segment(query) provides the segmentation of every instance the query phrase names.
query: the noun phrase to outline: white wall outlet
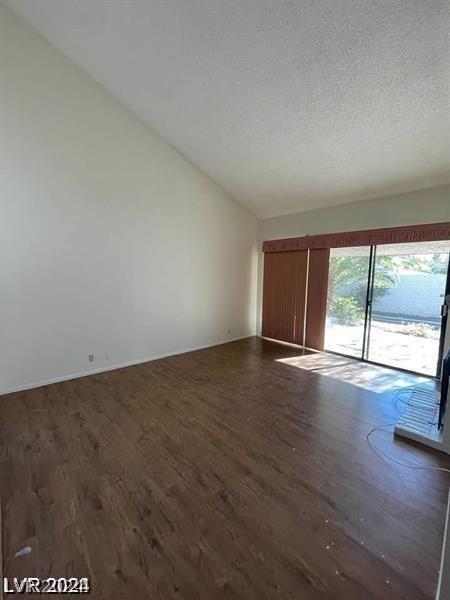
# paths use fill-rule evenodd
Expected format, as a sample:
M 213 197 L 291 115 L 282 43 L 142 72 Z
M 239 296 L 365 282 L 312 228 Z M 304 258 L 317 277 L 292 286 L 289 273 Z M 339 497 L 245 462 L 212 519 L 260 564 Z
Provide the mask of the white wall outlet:
M 111 354 L 110 352 L 106 352 L 106 360 L 110 360 L 111 358 Z
M 89 362 L 94 362 L 94 354 L 89 354 L 88 359 L 89 357 Z
M 231 332 L 231 329 L 228 329 L 228 333 L 230 336 Z

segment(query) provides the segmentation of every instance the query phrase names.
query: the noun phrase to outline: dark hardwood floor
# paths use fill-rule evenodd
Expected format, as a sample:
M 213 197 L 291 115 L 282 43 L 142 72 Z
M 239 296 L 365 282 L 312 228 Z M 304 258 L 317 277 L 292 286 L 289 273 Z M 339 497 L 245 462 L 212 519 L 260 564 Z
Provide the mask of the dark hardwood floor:
M 408 470 L 383 461 L 367 444 L 366 434 L 373 426 L 394 422 L 397 413 L 389 391 L 413 383 L 416 378 L 326 354 L 302 354 L 298 350 L 255 338 L 7 396 L 1 398 L 1 487 L 5 576 L 90 577 L 92 589 L 90 597 L 97 599 L 232 599 L 253 600 L 379 599 L 432 600 L 436 588 L 450 475 L 439 471 Z M 372 439 L 385 451 L 408 463 L 450 467 L 450 459 L 395 440 L 388 433 L 377 432 Z M 14 553 L 29 544 L 32 553 L 15 559 Z

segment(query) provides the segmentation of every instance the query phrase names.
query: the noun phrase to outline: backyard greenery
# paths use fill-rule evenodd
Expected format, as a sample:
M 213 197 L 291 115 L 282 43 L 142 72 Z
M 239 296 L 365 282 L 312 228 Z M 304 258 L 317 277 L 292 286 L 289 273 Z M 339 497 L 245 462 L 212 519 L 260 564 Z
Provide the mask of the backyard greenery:
M 352 297 L 335 297 L 330 301 L 329 313 L 333 316 L 342 324 L 353 325 L 364 319 L 364 312 L 359 305 L 358 301 Z
M 368 278 L 369 256 L 332 256 L 330 260 L 328 290 L 328 314 L 336 319 L 339 324 L 354 325 L 364 319 Z M 448 256 L 444 253 L 440 254 L 412 255 L 377 255 L 375 259 L 375 273 L 373 291 L 373 300 L 382 297 L 394 286 L 398 283 L 398 274 L 406 271 L 435 274 L 446 273 L 448 262 Z M 412 327 L 411 334 L 426 336 L 429 332 Z
M 329 278 L 328 287 L 328 311 L 330 315 L 335 317 L 342 324 L 353 324 L 364 318 L 364 312 L 367 292 L 368 256 L 343 256 L 330 258 Z M 373 298 L 383 296 L 396 282 L 397 278 L 394 260 L 391 256 L 376 257 L 376 275 L 374 283 Z

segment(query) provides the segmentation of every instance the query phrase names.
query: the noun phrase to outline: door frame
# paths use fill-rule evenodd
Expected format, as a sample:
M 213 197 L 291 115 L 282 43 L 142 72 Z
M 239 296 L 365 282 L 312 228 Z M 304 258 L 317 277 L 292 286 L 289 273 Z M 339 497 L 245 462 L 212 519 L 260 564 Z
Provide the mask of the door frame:
M 448 323 L 448 315 L 450 308 L 450 251 L 448 261 L 447 272 L 446 285 L 444 293 L 444 299 L 441 310 L 441 332 L 439 344 L 439 351 L 437 365 L 437 370 L 436 377 L 440 378 L 441 373 L 445 339 Z

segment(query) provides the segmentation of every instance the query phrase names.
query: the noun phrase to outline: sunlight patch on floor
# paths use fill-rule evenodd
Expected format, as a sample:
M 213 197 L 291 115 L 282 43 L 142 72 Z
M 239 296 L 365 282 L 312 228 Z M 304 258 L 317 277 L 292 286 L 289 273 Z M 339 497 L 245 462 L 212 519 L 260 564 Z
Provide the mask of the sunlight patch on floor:
M 427 378 L 413 375 L 378 366 L 360 362 L 349 358 L 319 352 L 313 354 L 293 356 L 276 359 L 276 361 L 287 365 L 305 370 L 314 371 L 322 375 L 346 382 L 376 393 L 383 393 L 415 384 L 428 382 Z

